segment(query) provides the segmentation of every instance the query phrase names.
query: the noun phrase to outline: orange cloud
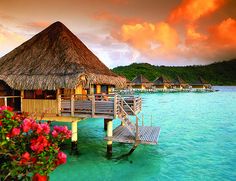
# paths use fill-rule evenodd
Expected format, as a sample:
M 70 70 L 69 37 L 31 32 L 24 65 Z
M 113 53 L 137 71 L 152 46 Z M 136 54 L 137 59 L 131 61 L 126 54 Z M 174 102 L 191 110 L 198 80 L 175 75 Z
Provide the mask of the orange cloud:
M 200 18 L 211 14 L 217 10 L 225 4 L 226 0 L 183 0 L 181 4 L 175 9 L 172 11 L 169 17 L 169 21 L 172 22 L 178 22 L 182 20 L 186 20 L 190 22 L 193 22 L 199 19 Z
M 162 22 L 155 24 L 145 22 L 141 24 L 130 25 L 132 24 L 123 24 L 119 32 L 117 38 L 123 42 L 125 42 L 143 53 L 148 56 L 152 56 L 153 57 L 158 55 L 167 53 L 176 48 L 179 42 L 179 38 L 177 32 L 165 22 Z
M 196 26 L 192 25 L 188 25 L 187 27 L 186 34 L 186 38 L 185 42 L 187 46 L 190 45 L 194 44 L 193 43 L 205 41 L 208 38 L 207 35 L 202 34 L 196 31 Z
M 195 27 L 188 27 L 188 29 L 186 39 L 186 43 L 183 49 L 179 52 L 181 57 L 186 57 L 190 59 L 197 58 L 200 62 L 200 60 L 204 60 L 205 62 L 209 61 L 224 60 L 231 59 L 236 57 L 236 37 L 232 35 L 236 34 L 236 19 L 230 18 L 228 18 L 219 23 L 215 25 L 210 27 L 205 35 L 198 33 L 195 31 Z
M 8 30 L 2 26 L 0 24 L 0 57 L 12 49 L 19 45 L 26 40 L 25 39 L 25 38 L 17 33 L 13 32 L 12 32 L 9 30 Z
M 218 44 L 221 46 L 235 46 L 235 50 L 236 48 L 236 36 L 234 36 L 236 33 L 236 20 L 231 18 L 229 18 L 216 25 L 211 27 L 209 30 L 210 35 L 209 40 L 212 44 Z

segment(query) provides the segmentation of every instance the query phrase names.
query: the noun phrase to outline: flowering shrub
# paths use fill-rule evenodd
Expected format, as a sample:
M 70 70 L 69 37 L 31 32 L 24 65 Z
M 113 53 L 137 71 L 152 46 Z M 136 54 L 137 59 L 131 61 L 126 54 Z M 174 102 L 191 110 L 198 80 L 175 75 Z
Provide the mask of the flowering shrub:
M 0 180 L 14 180 L 29 179 L 29 175 L 33 175 L 37 173 L 41 175 L 47 175 L 57 167 L 58 165 L 66 163 L 67 155 L 60 150 L 59 144 L 65 140 L 71 138 L 71 131 L 65 126 L 54 126 L 54 128 L 51 132 L 49 124 L 45 123 L 37 123 L 34 119 L 27 118 L 23 115 L 14 114 L 11 108 L 3 106 L 4 107 L 0 107 L 0 163 L 1 161 L 0 170 Z

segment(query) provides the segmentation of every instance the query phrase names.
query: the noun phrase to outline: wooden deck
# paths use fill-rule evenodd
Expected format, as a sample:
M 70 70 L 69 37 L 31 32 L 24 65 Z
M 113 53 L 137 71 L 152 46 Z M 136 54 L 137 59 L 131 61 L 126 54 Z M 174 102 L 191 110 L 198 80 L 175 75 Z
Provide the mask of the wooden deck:
M 143 126 L 139 126 L 139 132 L 140 140 L 140 144 L 149 144 L 154 145 L 158 143 L 158 140 L 160 132 L 160 127 Z M 135 143 L 135 136 L 133 136 L 130 132 L 127 127 L 123 126 L 119 126 L 113 130 L 113 137 L 111 138 L 106 137 L 103 139 L 107 140 L 111 140 L 115 142 L 126 143 Z
M 58 103 L 58 111 L 59 115 L 64 116 L 80 117 L 89 118 L 107 118 L 112 119 L 116 118 L 119 112 L 119 108 L 118 110 L 119 105 L 123 105 L 122 106 L 127 113 L 127 114 L 132 115 L 139 113 L 141 110 L 142 104 L 142 100 L 141 98 L 136 96 L 132 96 L 120 97 L 114 94 L 109 94 L 103 95 L 99 94 L 91 95 L 80 95 L 76 94 L 78 95 L 73 95 L 69 97 L 60 96 Z

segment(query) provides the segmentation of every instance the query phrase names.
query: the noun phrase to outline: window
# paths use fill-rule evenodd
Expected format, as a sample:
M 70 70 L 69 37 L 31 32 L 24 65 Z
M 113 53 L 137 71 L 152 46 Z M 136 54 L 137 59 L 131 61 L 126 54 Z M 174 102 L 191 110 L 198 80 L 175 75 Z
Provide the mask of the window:
M 106 93 L 107 95 L 108 91 L 108 86 L 106 85 L 102 85 L 101 87 L 101 91 L 102 93 Z
M 40 90 L 28 90 L 24 91 L 24 98 L 27 99 L 56 99 L 56 91 L 54 90 L 44 90 L 38 89 Z

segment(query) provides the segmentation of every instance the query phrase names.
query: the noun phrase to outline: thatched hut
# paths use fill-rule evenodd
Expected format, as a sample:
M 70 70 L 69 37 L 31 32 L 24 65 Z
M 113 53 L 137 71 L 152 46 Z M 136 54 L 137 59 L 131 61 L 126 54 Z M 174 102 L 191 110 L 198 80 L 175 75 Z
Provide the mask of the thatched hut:
M 137 75 L 132 81 L 132 88 L 137 89 L 146 89 L 151 88 L 152 84 L 152 82 L 151 82 L 144 77 L 144 76 L 140 74 L 141 75 Z
M 158 89 L 170 89 L 172 87 L 172 83 L 171 80 L 170 80 L 163 76 L 159 76 L 161 77 L 157 77 L 153 82 L 153 86 Z
M 210 84 L 205 80 L 201 77 L 198 77 L 198 80 L 191 84 L 192 88 L 195 89 L 211 89 L 212 88 L 211 84 Z
M 126 85 L 128 89 L 131 89 L 133 84 L 133 82 L 128 79 L 126 79 Z
M 1 58 L 0 59 L 0 81 L 0 96 L 6 95 L 6 90 L 8 91 L 7 95 L 12 96 L 22 95 L 23 99 L 21 103 L 23 106 L 25 111 L 29 112 L 42 110 L 43 107 L 52 107 L 51 113 L 56 112 L 56 101 L 58 93 L 70 96 L 72 94 L 80 94 L 109 93 L 113 87 L 123 88 L 126 84 L 126 79 L 115 74 L 98 59 L 67 27 L 60 22 L 55 22 L 44 30 L 33 37 Z
M 189 84 L 184 81 L 181 77 L 177 76 L 176 79 L 174 79 L 172 83 L 172 87 L 178 89 L 185 89 L 189 88 Z

